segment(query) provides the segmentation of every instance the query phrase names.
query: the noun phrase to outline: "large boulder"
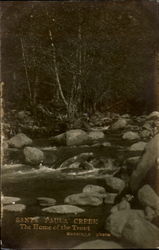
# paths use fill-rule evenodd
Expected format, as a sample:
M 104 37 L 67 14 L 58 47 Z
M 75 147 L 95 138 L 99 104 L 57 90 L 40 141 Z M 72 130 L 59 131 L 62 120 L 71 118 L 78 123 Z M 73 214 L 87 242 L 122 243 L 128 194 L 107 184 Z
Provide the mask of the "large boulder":
M 156 166 L 157 168 L 157 160 L 159 157 L 159 134 L 158 134 L 153 138 L 152 138 L 150 142 L 147 144 L 145 153 L 144 154 L 138 164 L 137 167 L 133 172 L 131 176 L 130 183 L 130 184 L 132 191 L 134 191 L 138 189 L 143 180 L 150 169 Z
M 31 139 L 24 134 L 23 133 L 19 133 L 13 137 L 12 138 L 8 140 L 8 144 L 10 147 L 17 148 L 23 148 L 24 146 L 28 146 L 32 144 L 32 139 Z
M 143 141 L 139 142 L 138 142 L 131 145 L 129 149 L 131 151 L 144 151 L 145 148 L 147 143 L 145 142 L 141 142 Z
M 88 141 L 88 134 L 84 131 L 80 129 L 73 129 L 75 130 L 70 130 L 66 132 L 66 142 L 67 146 L 79 145 L 87 143 L 85 142 Z
M 141 210 L 130 209 L 126 209 L 124 210 L 120 210 L 114 213 L 113 213 L 107 218 L 105 228 L 106 226 L 106 230 L 108 230 L 113 236 L 121 238 L 123 230 L 130 216 L 132 215 L 137 218 L 143 217 L 143 219 L 145 215 L 143 211 Z
M 73 249 L 122 249 L 123 247 L 119 244 L 115 242 L 111 241 L 107 241 L 98 239 L 96 240 L 90 241 L 82 243 L 72 248 Z
M 140 138 L 138 133 L 136 132 L 129 131 L 124 133 L 122 138 L 125 140 L 139 140 Z
M 111 129 L 113 130 L 124 129 L 127 125 L 127 120 L 123 118 L 119 118 L 112 126 Z
M 107 176 L 105 179 L 106 184 L 111 190 L 112 191 L 119 193 L 121 193 L 125 187 L 125 183 L 122 179 L 115 177 L 111 176 Z
M 44 153 L 40 150 L 34 147 L 25 147 L 23 152 L 24 152 L 25 159 L 26 163 L 33 165 L 37 165 L 41 163 L 42 161 L 43 163 L 44 157 Z
M 98 196 L 98 193 L 80 193 L 78 194 L 74 194 L 70 195 L 65 198 L 64 202 L 72 205 L 79 205 L 86 206 L 84 205 L 89 206 L 87 205 L 92 206 L 98 206 L 102 204 L 103 202 L 103 197 L 99 194 Z
M 43 212 L 59 214 L 75 214 L 82 213 L 86 210 L 80 208 L 76 206 L 68 205 L 55 205 L 57 206 L 53 206 L 45 208 L 42 209 Z
M 148 248 L 153 249 L 158 247 L 159 241 L 159 228 L 152 224 L 148 221 L 140 216 L 136 216 L 133 214 L 131 214 L 127 221 L 125 225 L 122 233 L 123 239 L 140 248 L 146 249 Z
M 138 199 L 143 206 L 148 206 L 152 208 L 157 211 L 158 211 L 158 216 L 159 214 L 159 197 L 151 187 L 150 185 L 144 185 L 140 190 L 139 188 L 138 195 Z

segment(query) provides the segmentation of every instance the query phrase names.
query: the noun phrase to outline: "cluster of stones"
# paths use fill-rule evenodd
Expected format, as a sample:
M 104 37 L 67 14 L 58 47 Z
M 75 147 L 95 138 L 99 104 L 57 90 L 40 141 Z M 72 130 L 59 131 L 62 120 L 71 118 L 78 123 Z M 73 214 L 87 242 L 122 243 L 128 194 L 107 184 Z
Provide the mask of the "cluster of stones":
M 37 200 L 43 212 L 48 213 L 62 213 L 60 214 L 71 213 L 76 214 L 85 212 L 84 206 L 99 206 L 103 204 L 110 204 L 112 207 L 109 215 L 105 223 L 105 229 L 118 239 L 123 239 L 135 246 L 143 248 L 154 248 L 158 246 L 159 229 L 156 222 L 159 217 L 159 197 L 157 191 L 151 184 L 146 182 L 148 176 L 150 172 L 154 172 L 157 179 L 159 175 L 159 134 L 158 132 L 159 112 L 154 112 L 147 116 L 136 117 L 133 125 L 131 116 L 122 116 L 107 128 L 107 131 L 120 131 L 121 140 L 130 142 L 126 146 L 127 152 L 138 152 L 136 156 L 126 158 L 124 162 L 127 169 L 132 168 L 128 181 L 125 180 L 121 177 L 115 177 L 111 174 L 108 174 L 104 177 L 105 181 L 105 186 L 87 185 L 83 188 L 82 192 L 77 194 L 72 194 L 66 197 L 63 205 L 57 205 L 55 199 L 48 197 L 38 197 Z M 98 129 L 97 131 L 84 131 L 80 129 L 73 129 L 51 139 L 56 145 L 77 146 L 85 145 L 87 143 L 95 143 L 100 141 L 100 145 L 104 143 L 103 140 L 106 136 L 106 132 Z M 27 164 L 33 165 L 37 165 L 45 160 L 45 155 L 43 151 L 33 146 L 33 141 L 24 134 L 20 133 L 10 139 L 7 143 L 9 147 L 22 149 Z M 79 167 L 82 160 L 90 166 L 95 166 L 95 160 L 92 153 L 84 153 L 68 159 L 60 165 L 60 169 L 68 168 L 73 165 Z M 8 211 L 21 212 L 26 208 L 24 204 L 20 204 L 20 199 L 16 197 L 4 197 L 2 201 L 4 210 Z M 101 248 L 117 243 L 102 241 L 97 241 L 96 244 Z M 140 203 L 140 209 L 132 207 L 131 201 L 132 197 Z M 82 249 L 82 247 L 91 247 L 94 242 L 87 242 L 76 249 Z M 121 194 L 127 188 L 131 189 L 131 193 Z M 106 142 L 109 147 L 112 145 Z M 122 248 L 119 244 L 117 248 Z M 158 179 L 153 181 L 158 182 Z

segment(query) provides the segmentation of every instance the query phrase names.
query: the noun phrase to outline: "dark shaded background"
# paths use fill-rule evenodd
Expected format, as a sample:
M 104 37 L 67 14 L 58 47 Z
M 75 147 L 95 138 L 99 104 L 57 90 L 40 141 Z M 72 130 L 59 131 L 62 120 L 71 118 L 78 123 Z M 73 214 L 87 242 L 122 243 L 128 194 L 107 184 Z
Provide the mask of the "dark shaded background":
M 62 88 L 66 99 L 70 99 L 70 91 L 73 80 L 73 74 L 76 74 L 78 70 L 78 62 L 76 56 L 76 52 L 80 46 L 85 59 L 82 64 L 82 74 L 80 77 L 82 88 L 78 105 L 78 112 L 113 111 L 122 113 L 127 112 L 141 114 L 145 112 L 149 112 L 155 109 L 154 97 L 156 80 L 154 72 L 156 68 L 155 59 L 158 49 L 158 5 L 156 1 L 91 1 L 87 2 L 81 1 L 65 1 L 55 2 L 51 1 L 31 2 L 1 2 L 2 10 L 2 79 L 5 83 L 4 91 L 5 109 L 9 111 L 11 107 L 19 110 L 36 108 L 40 103 L 51 110 L 65 111 L 64 105 L 59 97 L 55 77 L 54 69 L 52 63 L 52 53 L 48 33 L 48 29 L 52 29 L 54 43 L 56 47 L 57 60 Z M 30 103 L 25 72 L 20 39 L 23 38 L 25 50 L 28 75 L 31 87 L 32 96 L 35 96 L 32 106 Z M 79 46 L 78 31 L 79 23 L 81 26 L 81 43 Z M 46 18 L 46 10 L 48 11 L 49 19 Z

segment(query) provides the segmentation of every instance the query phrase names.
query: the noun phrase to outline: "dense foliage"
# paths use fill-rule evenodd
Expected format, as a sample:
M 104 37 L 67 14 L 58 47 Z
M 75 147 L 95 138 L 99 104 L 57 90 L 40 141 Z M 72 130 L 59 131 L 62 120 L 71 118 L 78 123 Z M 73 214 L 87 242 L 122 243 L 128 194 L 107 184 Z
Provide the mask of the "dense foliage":
M 2 7 L 3 12 L 2 25 L 3 36 L 2 37 L 2 70 L 3 80 L 6 86 L 5 91 L 5 103 L 6 109 L 13 107 L 18 110 L 29 109 L 36 115 L 38 109 L 45 111 L 47 116 L 50 113 L 56 117 L 59 113 L 67 114 L 71 119 L 84 112 L 91 113 L 98 111 L 136 112 L 136 106 L 138 112 L 143 112 L 146 104 L 152 98 L 154 70 L 154 62 L 155 50 L 157 46 L 156 25 L 151 13 L 144 9 L 142 5 L 136 1 L 119 1 L 95 2 L 19 2 L 5 3 Z

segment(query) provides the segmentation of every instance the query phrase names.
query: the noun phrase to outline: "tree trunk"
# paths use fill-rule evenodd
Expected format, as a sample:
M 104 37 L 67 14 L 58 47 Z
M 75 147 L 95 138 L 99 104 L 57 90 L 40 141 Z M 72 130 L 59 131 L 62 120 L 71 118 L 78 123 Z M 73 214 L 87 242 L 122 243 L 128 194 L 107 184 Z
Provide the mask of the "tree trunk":
M 23 38 L 21 36 L 20 40 L 21 44 L 22 54 L 23 62 L 26 76 L 26 80 L 28 89 L 29 99 L 30 105 L 32 105 L 32 98 L 31 87 L 29 78 L 27 66 L 26 57 L 25 51 Z
M 71 91 L 71 95 L 69 103 L 69 117 L 73 120 L 81 108 L 81 88 L 82 70 L 82 39 L 81 22 L 81 18 L 79 13 L 79 18 L 78 35 L 78 47 L 76 53 L 76 57 L 77 69 L 78 69 L 76 73 L 74 74 L 73 75 L 73 80 Z M 80 11 L 79 12 L 80 14 Z

